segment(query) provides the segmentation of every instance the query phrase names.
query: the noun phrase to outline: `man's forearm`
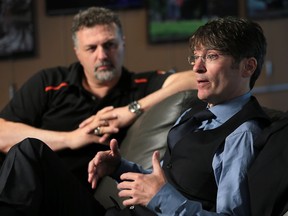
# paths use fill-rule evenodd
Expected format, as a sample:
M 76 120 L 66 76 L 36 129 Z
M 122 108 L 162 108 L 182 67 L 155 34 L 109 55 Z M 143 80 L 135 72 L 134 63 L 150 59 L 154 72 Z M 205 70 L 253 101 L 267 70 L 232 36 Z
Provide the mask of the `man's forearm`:
M 171 75 L 167 78 L 162 87 L 162 88 L 145 97 L 138 101 L 141 104 L 142 111 L 146 111 L 153 106 L 168 97 L 180 91 L 196 89 L 196 83 L 194 73 L 190 71 L 185 71 L 183 72 L 179 72 Z
M 38 129 L 22 123 L 13 122 L 4 120 L 5 119 L 0 119 L 0 151 L 5 153 L 8 152 L 11 147 L 24 139 L 28 137 L 35 138 L 39 139 L 46 143 L 52 150 L 60 150 L 60 149 L 65 147 L 65 145 L 63 145 L 64 133 L 65 132 L 59 132 L 51 131 L 40 129 Z

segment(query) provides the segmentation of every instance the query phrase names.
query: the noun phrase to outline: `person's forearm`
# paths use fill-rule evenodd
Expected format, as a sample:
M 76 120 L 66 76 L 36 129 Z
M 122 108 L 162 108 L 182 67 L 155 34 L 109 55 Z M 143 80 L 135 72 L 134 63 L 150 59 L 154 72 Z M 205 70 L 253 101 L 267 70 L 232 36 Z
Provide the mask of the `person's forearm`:
M 194 73 L 190 71 L 186 71 L 184 72 L 179 72 L 171 75 L 167 78 L 162 87 L 162 88 L 147 96 L 139 100 L 139 102 L 141 105 L 141 107 L 144 112 L 146 111 L 156 104 L 168 97 L 178 92 L 191 89 L 196 89 L 196 83 Z
M 170 184 L 166 183 L 150 201 L 147 206 L 149 209 L 153 211 L 158 215 L 191 216 L 191 215 L 206 216 L 227 216 L 227 214 L 222 213 L 210 212 L 203 209 L 201 203 L 196 201 L 189 200 L 185 197 Z
M 13 122 L 4 120 L 5 119 L 0 119 L 0 151 L 5 153 L 8 152 L 11 147 L 24 139 L 28 137 L 35 138 L 39 139 L 46 143 L 52 150 L 57 150 L 61 149 L 65 147 L 64 142 L 64 136 L 65 132 L 59 132 L 51 131 L 40 129 L 38 129 L 22 123 Z

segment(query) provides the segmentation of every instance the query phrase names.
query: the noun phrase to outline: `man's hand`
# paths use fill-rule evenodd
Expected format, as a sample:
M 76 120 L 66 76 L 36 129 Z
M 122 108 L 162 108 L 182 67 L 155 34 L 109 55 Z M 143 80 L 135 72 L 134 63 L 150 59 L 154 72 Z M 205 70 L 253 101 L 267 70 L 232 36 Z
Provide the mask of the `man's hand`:
M 137 116 L 129 111 L 128 106 L 127 106 L 116 108 L 115 108 L 111 106 L 104 108 L 96 113 L 96 114 L 85 120 L 79 125 L 80 128 L 84 127 L 88 127 L 92 132 L 95 128 L 100 127 L 101 131 L 101 134 L 104 134 L 109 133 L 109 127 L 121 129 L 120 128 L 126 127 L 130 125 L 136 120 Z
M 123 201 L 123 205 L 128 206 L 140 204 L 141 205 L 146 206 L 153 197 L 161 188 L 166 182 L 165 176 L 160 164 L 159 159 L 159 152 L 155 151 L 152 158 L 153 171 L 151 174 L 127 173 L 122 174 L 120 178 L 124 181 L 118 184 L 118 189 L 120 190 L 119 195 L 121 197 L 127 197 L 127 200 Z
M 109 134 L 105 134 L 102 136 L 98 136 L 92 133 L 90 133 L 89 129 L 85 128 L 79 128 L 73 131 L 69 132 L 60 132 L 64 135 L 62 135 L 64 138 L 62 143 L 61 141 L 61 145 L 65 145 L 64 147 L 71 149 L 78 149 L 87 145 L 94 144 L 92 143 L 97 143 L 101 144 L 108 145 L 108 142 Z
M 98 182 L 101 178 L 105 176 L 110 175 L 116 170 L 119 165 L 121 161 L 121 157 L 117 141 L 116 139 L 112 139 L 110 142 L 110 150 L 106 151 L 101 151 L 97 153 L 93 159 L 89 162 L 88 169 L 88 181 L 91 185 L 93 189 L 96 188 Z
M 112 120 L 117 120 L 117 114 L 114 113 L 114 108 L 113 106 L 109 106 L 104 108 L 103 109 L 98 111 L 95 115 L 93 115 L 85 120 L 81 123 L 80 122 L 79 128 L 81 128 L 86 127 L 86 128 L 89 133 L 94 131 L 96 127 L 103 127 L 102 131 L 101 129 L 102 134 L 107 133 L 109 133 L 110 132 L 106 130 L 108 128 L 105 128 L 105 130 L 104 132 L 104 127 L 110 126 L 111 127 L 116 128 L 120 128 L 114 123 L 113 125 L 108 122 Z

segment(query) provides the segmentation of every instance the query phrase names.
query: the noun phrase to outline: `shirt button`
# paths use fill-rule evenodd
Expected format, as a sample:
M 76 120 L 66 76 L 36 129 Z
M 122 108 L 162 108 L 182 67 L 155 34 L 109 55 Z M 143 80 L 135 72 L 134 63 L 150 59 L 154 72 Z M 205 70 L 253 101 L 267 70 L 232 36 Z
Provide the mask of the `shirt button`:
M 169 162 L 166 166 L 167 169 L 171 169 L 172 168 L 172 164 L 170 163 Z
M 155 209 L 155 212 L 159 213 L 163 213 L 162 212 L 159 206 L 155 207 L 154 211 Z

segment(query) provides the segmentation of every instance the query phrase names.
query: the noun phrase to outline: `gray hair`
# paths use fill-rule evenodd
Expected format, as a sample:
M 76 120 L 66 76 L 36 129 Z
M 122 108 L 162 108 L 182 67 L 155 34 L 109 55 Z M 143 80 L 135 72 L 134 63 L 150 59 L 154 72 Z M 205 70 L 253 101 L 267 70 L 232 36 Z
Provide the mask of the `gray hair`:
M 120 35 L 123 35 L 122 25 L 120 20 L 117 14 L 110 10 L 105 8 L 99 7 L 91 7 L 87 9 L 79 12 L 79 13 L 75 15 L 73 19 L 71 31 L 72 33 L 72 39 L 75 45 L 77 44 L 77 40 L 76 33 L 80 30 L 85 27 L 93 27 L 96 25 L 102 25 L 115 23 L 119 30 Z

